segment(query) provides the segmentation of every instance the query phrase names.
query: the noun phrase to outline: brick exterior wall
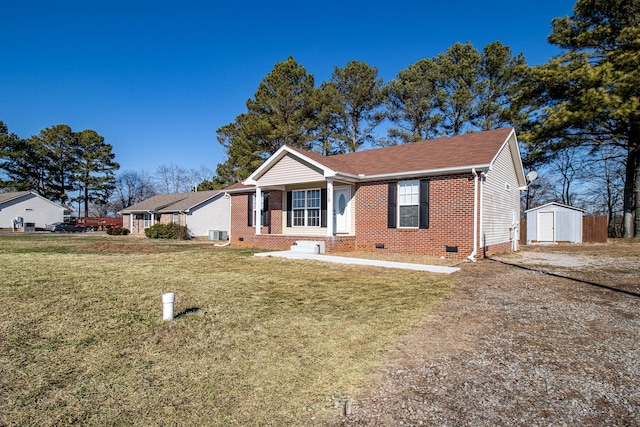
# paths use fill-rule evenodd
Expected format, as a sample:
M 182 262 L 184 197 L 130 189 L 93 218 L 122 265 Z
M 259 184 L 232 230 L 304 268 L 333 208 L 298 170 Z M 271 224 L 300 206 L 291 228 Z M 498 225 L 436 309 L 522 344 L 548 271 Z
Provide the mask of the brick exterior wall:
M 470 255 L 473 249 L 474 179 L 472 174 L 430 178 L 429 229 L 387 227 L 388 187 L 389 181 L 361 183 L 356 186 L 354 196 L 356 224 L 355 236 L 282 236 L 282 225 L 286 212 L 283 212 L 283 191 L 269 191 L 270 227 L 263 226 L 261 235 L 255 235 L 255 226 L 247 226 L 247 223 L 248 193 L 232 194 L 232 229 L 231 244 L 241 246 L 258 247 L 268 249 L 287 249 L 298 240 L 325 241 L 325 252 L 373 251 L 382 250 L 393 253 L 423 254 L 463 259 Z M 486 251 L 479 247 L 475 258 L 480 259 L 491 254 L 511 250 L 511 242 L 507 242 L 491 246 Z M 480 227 L 480 215 L 478 211 L 478 232 Z M 375 248 L 384 244 L 384 249 Z M 450 251 L 457 246 L 457 252 Z
M 385 250 L 396 253 L 411 253 L 459 258 L 465 258 L 472 252 L 473 242 L 473 207 L 474 182 L 472 175 L 440 177 L 430 179 L 429 229 L 407 228 L 387 228 L 387 194 L 388 181 L 359 184 L 356 188 L 356 249 L 363 251 L 374 251 L 377 245 L 384 245 Z M 457 247 L 457 252 L 447 252 L 446 246 Z

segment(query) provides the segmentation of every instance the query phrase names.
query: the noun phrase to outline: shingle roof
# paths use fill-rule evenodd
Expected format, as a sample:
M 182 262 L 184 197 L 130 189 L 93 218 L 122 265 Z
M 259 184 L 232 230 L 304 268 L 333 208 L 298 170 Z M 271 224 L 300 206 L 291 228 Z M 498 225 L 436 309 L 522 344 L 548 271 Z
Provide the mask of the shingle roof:
M 233 192 L 240 192 L 244 190 L 255 190 L 255 186 L 250 185 L 246 185 L 241 182 L 237 182 L 223 189 L 222 191 Z
M 504 129 L 492 130 L 412 143 L 331 156 L 327 156 L 298 149 L 292 149 L 335 171 L 356 175 L 372 175 L 431 170 L 452 169 L 490 164 L 513 130 L 513 127 Z
M 30 191 L 19 191 L 21 192 L 16 192 L 0 193 L 0 203 L 14 199 L 25 195 L 30 194 Z
M 121 212 L 176 212 L 183 211 L 196 206 L 206 201 L 220 193 L 219 189 L 210 191 L 192 192 L 187 193 L 167 194 L 157 195 L 126 208 Z

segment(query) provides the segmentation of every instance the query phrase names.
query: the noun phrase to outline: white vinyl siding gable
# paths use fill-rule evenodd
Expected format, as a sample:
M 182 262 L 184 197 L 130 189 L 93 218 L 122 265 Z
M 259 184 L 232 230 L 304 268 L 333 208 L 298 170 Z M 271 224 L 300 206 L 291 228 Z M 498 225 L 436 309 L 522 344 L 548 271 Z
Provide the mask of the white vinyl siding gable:
M 257 181 L 259 186 L 282 185 L 293 183 L 297 184 L 302 183 L 324 181 L 324 176 L 322 171 L 314 166 L 295 158 L 290 155 L 286 155 L 272 167 L 261 177 Z
M 63 207 L 43 198 L 28 193 L 20 197 L 2 203 L 0 207 L 0 228 L 12 229 L 13 225 L 13 220 L 17 217 L 23 217 L 23 223 L 33 223 L 38 228 L 43 228 L 48 224 L 63 221 L 64 211 Z
M 512 144 L 505 144 L 494 160 L 491 170 L 487 173 L 486 178 L 482 185 L 482 227 L 481 246 L 489 246 L 510 241 L 512 237 L 510 228 L 514 221 L 519 222 L 520 214 L 520 194 L 516 171 L 511 154 Z M 519 235 L 514 237 L 518 239 Z
M 198 237 L 208 236 L 210 230 L 229 231 L 229 199 L 221 195 L 189 210 L 186 216 L 186 225 L 192 235 Z

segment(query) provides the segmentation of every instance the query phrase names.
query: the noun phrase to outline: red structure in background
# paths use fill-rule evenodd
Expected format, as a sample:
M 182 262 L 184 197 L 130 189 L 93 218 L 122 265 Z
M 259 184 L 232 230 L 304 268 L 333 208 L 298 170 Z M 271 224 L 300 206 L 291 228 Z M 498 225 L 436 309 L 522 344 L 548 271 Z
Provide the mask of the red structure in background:
M 76 225 L 87 227 L 85 228 L 89 230 L 102 231 L 114 227 L 123 227 L 123 218 L 94 217 L 80 217 L 76 218 Z

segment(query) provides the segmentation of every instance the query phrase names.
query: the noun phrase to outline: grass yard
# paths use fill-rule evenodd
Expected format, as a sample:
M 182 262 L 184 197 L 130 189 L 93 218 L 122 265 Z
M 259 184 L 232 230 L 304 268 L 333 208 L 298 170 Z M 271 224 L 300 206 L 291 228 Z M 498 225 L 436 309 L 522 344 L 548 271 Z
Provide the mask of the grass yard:
M 375 373 L 383 358 L 398 341 L 420 323 L 454 287 L 454 280 L 449 276 L 410 271 L 255 257 L 252 250 L 214 247 L 208 242 L 153 241 L 128 237 L 36 236 L 0 236 L 0 425 L 261 425 L 304 425 L 335 413 Z M 176 293 L 176 320 L 162 322 L 161 294 L 167 292 Z

